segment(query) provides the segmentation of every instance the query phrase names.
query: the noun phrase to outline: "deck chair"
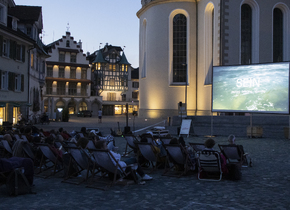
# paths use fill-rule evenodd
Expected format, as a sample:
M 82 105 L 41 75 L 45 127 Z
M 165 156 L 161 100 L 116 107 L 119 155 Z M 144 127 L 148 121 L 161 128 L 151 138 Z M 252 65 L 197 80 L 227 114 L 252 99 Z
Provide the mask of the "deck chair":
M 68 168 L 73 167 L 73 163 L 75 167 L 78 169 L 71 174 L 65 174 L 64 180 L 61 182 L 70 183 L 77 184 L 77 185 L 83 182 L 88 180 L 89 176 L 89 173 L 93 174 L 94 162 L 96 161 L 92 161 L 91 157 L 85 152 L 80 148 L 70 147 L 66 147 L 66 150 L 69 151 L 70 158 Z M 75 177 L 82 172 L 82 171 L 86 170 L 86 176 L 87 177 L 79 179 Z
M 32 193 L 31 187 L 28 181 L 23 172 L 23 168 L 16 168 L 15 170 L 9 171 L 0 172 L 0 186 L 4 184 L 5 184 L 9 195 L 14 195 L 16 196 L 21 194 Z
M 152 166 L 152 168 L 150 172 L 151 173 L 156 169 L 157 169 L 163 164 L 161 163 L 158 164 L 158 155 L 156 150 L 152 143 L 142 142 L 138 142 L 137 145 L 139 149 L 140 154 L 147 160 L 149 161 Z
M 25 157 L 30 158 L 34 161 L 35 161 L 35 155 L 32 149 L 30 144 L 27 142 L 24 144 L 23 145 L 23 152 Z
M 191 161 L 191 160 L 188 153 L 187 152 L 180 144 L 165 144 L 164 147 L 166 148 L 167 152 L 167 160 L 165 165 L 165 169 L 163 174 L 161 175 L 165 176 L 169 176 L 180 177 L 183 175 L 187 174 L 188 170 L 189 172 L 189 167 L 190 163 L 193 167 L 196 164 Z M 183 171 L 175 171 L 174 168 L 176 164 L 181 165 L 183 165 Z M 170 162 L 172 163 L 171 165 L 170 167 Z
M 38 174 L 38 176 L 42 176 L 42 177 L 47 178 L 50 176 L 54 175 L 59 172 L 63 170 L 63 166 L 61 161 L 58 160 L 59 157 L 55 155 L 48 145 L 49 144 L 37 144 L 41 152 L 41 158 L 39 167 L 39 171 L 35 171 L 35 174 Z M 43 176 L 40 174 L 44 174 L 42 173 L 45 172 L 51 169 L 52 167 L 53 169 L 53 171 L 47 175 L 47 174 Z M 45 167 L 45 170 L 42 170 L 43 167 Z M 58 168 L 59 167 L 61 168 Z
M 220 149 L 220 150 L 226 158 L 228 164 L 239 164 L 244 167 L 247 167 L 248 165 L 248 163 L 246 155 L 241 147 L 241 145 L 218 145 Z
M 124 135 L 124 137 L 127 142 L 124 154 L 123 155 L 123 156 L 127 156 L 130 153 L 138 150 L 138 148 L 135 143 L 135 142 L 139 142 L 135 136 L 134 135 L 130 135 L 126 134 L 128 135 Z M 132 150 L 128 152 L 128 148 L 129 146 Z
M 96 148 L 93 141 L 91 140 L 90 139 L 87 145 L 87 147 L 90 151 L 92 149 L 96 149 Z
M 222 178 L 222 173 L 220 157 L 219 153 L 215 151 L 204 150 L 198 152 L 198 167 L 199 165 L 198 174 L 198 178 L 199 180 L 214 181 L 220 181 Z
M 20 140 L 21 139 L 19 135 L 18 134 L 14 134 L 14 138 L 15 136 L 16 140 Z
M 195 152 L 202 151 L 206 148 L 205 147 L 204 143 L 189 143 L 189 144 L 193 149 Z
M 1 156 L 4 157 L 12 157 L 13 155 L 12 149 L 11 148 L 7 140 L 2 139 L 1 141 L 0 141 L 3 147 L 2 154 Z
M 166 137 L 160 137 L 158 138 L 162 141 L 163 145 L 168 145 L 172 139 L 172 137 L 168 137 L 164 136 Z
M 150 134 L 142 134 L 142 137 L 146 137 L 147 139 L 148 144 L 149 143 L 153 143 L 155 141 L 153 136 Z
M 127 165 L 126 169 L 121 167 L 118 162 L 110 152 L 109 150 L 90 150 L 96 162 L 97 163 L 93 166 L 99 167 L 102 172 L 102 175 L 98 177 L 97 181 L 94 180 L 94 176 L 92 176 L 90 184 L 87 187 L 100 189 L 105 190 L 109 189 L 112 186 L 116 184 L 121 182 L 126 185 L 129 184 L 133 183 L 137 183 L 137 179 L 135 170 L 132 169 L 135 164 L 129 165 Z M 134 176 L 134 181 L 128 181 L 122 182 L 124 177 L 125 178 L 127 177 L 131 174 L 133 178 Z M 108 180 L 108 177 L 109 173 L 113 174 L 113 180 Z M 99 186 L 99 184 L 106 185 L 103 187 Z

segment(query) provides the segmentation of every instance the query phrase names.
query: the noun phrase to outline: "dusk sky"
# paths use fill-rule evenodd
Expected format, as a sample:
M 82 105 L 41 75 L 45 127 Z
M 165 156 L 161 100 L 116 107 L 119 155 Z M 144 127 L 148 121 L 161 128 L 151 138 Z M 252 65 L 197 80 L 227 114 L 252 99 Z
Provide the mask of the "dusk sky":
M 69 30 L 75 41 L 82 40 L 84 53 L 88 52 L 92 53 L 105 45 L 106 43 L 124 48 L 125 45 L 125 55 L 134 68 L 139 67 L 139 20 L 136 14 L 139 9 L 141 9 L 141 0 L 85 0 L 81 1 L 75 0 L 14 0 L 16 5 L 42 6 L 43 22 L 43 29 L 44 33 L 43 38 L 43 43 L 48 44 L 62 37 L 65 33 L 69 23 Z

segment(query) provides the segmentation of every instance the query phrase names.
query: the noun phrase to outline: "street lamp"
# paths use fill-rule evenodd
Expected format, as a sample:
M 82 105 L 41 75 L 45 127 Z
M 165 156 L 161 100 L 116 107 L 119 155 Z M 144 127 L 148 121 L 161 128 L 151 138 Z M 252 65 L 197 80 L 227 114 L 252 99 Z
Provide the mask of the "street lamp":
M 185 67 L 185 72 L 186 70 L 185 75 L 185 106 L 186 116 L 187 114 L 187 64 L 185 63 L 180 64 Z

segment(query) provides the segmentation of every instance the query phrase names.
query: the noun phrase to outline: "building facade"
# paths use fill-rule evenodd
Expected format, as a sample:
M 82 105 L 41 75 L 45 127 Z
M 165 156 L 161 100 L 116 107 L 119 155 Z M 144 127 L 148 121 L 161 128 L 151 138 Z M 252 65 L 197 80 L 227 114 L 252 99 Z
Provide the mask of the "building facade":
M 183 102 L 188 115 L 211 115 L 212 67 L 224 65 L 237 65 L 284 61 L 290 61 L 290 2 L 285 0 L 171 0 L 141 0 L 142 8 L 137 12 L 140 22 L 139 56 L 140 78 L 140 104 L 139 115 L 146 117 L 162 117 L 178 115 L 179 102 Z
M 126 104 L 128 104 L 128 113 L 130 114 L 138 112 L 139 104 L 139 80 L 138 76 L 139 70 L 137 69 L 133 69 L 127 59 L 121 47 L 106 44 L 102 49 L 100 49 L 92 54 L 88 55 L 88 59 L 92 65 L 92 95 L 98 96 L 102 96 L 102 105 L 103 115 L 118 115 L 123 114 L 127 112 L 126 108 Z
M 91 85 L 91 69 L 89 63 L 86 59 L 86 55 L 82 53 L 82 41 L 76 42 L 69 32 L 67 31 L 65 36 L 50 44 L 44 47 L 50 56 L 50 57 L 46 59 L 46 72 L 44 92 L 44 110 L 52 119 L 56 118 L 57 112 L 62 112 L 64 108 L 68 109 L 70 114 L 76 114 L 80 111 L 87 110 L 91 110 L 91 107 L 94 103 L 99 104 L 101 99 L 97 97 L 90 97 Z
M 33 49 L 36 42 L 20 30 L 18 24 L 21 24 L 21 21 L 13 11 L 16 7 L 14 0 L 0 0 L 0 124 L 7 121 L 14 124 L 18 123 L 19 116 L 28 117 L 30 104 L 29 97 L 29 76 L 30 54 L 28 53 L 29 49 Z
M 43 95 L 43 88 L 45 84 L 45 59 L 50 56 L 44 51 L 44 45 L 41 40 L 41 35 L 43 27 L 42 12 L 42 8 L 35 6 L 23 6 L 17 5 L 9 9 L 9 14 L 14 16 L 19 19 L 18 24 L 18 28 L 25 34 L 29 37 L 34 40 L 34 47 L 27 50 L 29 54 L 28 81 L 29 90 L 28 97 L 28 101 L 29 107 L 28 112 L 28 116 L 35 115 L 39 115 L 44 112 Z

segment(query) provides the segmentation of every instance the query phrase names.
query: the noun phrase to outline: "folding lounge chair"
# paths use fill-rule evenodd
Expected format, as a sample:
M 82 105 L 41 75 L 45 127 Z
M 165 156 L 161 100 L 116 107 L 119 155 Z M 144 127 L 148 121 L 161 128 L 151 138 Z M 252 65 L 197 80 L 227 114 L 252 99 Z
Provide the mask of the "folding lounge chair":
M 192 163 L 187 152 L 181 145 L 177 144 L 167 144 L 165 145 L 164 145 L 167 151 L 167 159 L 165 167 L 164 173 L 161 175 L 168 176 L 181 177 L 181 176 L 186 174 L 189 170 L 189 167 L 190 163 L 193 167 L 195 164 L 196 163 Z M 183 171 L 179 172 L 174 170 L 175 165 L 183 165 L 184 169 Z M 171 167 L 170 165 L 170 161 L 171 162 L 173 163 Z
M 68 168 L 75 166 L 77 167 L 73 167 L 79 169 L 73 172 L 75 173 L 70 174 L 66 174 L 64 179 L 62 182 L 77 184 L 77 185 L 83 182 L 88 180 L 89 174 L 91 171 L 91 175 L 95 172 L 93 171 L 94 167 L 94 161 L 92 161 L 91 157 L 87 155 L 84 151 L 80 151 L 83 149 L 72 147 L 66 147 L 66 150 L 69 151 L 70 159 L 69 163 Z M 86 177 L 81 179 L 75 179 L 77 175 L 83 171 L 86 170 Z
M 34 174 L 38 174 L 38 176 L 41 176 L 42 173 L 51 169 L 52 167 L 53 169 L 53 171 L 47 175 L 44 175 L 44 178 L 48 178 L 49 176 L 54 175 L 62 170 L 63 170 L 62 163 L 62 162 L 58 160 L 58 156 L 53 153 L 53 152 L 47 144 L 38 144 L 38 146 L 41 152 L 42 153 L 39 167 L 39 171 Z M 44 167 L 47 169 L 43 171 L 42 168 L 42 167 Z M 56 169 L 58 168 L 56 167 L 62 167 L 60 168 Z
M 189 144 L 193 149 L 195 152 L 202 151 L 206 148 L 205 147 L 204 143 L 189 143 Z
M 11 148 L 7 140 L 2 139 L 0 142 L 1 142 L 3 146 L 3 150 L 2 153 L 4 153 L 0 156 L 5 157 L 12 157 L 13 153 Z
M 93 176 L 90 183 L 87 187 L 95 188 L 105 190 L 121 181 L 125 178 L 132 173 L 132 176 L 135 177 L 135 173 L 137 173 L 131 168 L 137 165 L 133 164 L 129 165 L 125 168 L 129 168 L 131 170 L 125 170 L 127 169 L 121 167 L 118 162 L 110 152 L 109 150 L 91 150 L 91 151 L 96 162 L 95 166 L 100 167 L 101 172 L 102 170 L 102 175 L 98 177 L 97 181 L 94 180 Z M 108 181 L 108 177 L 105 177 L 110 173 L 112 173 L 114 177 L 112 181 Z M 106 185 L 103 187 L 99 186 L 99 184 Z M 133 182 L 131 182 L 125 182 L 125 184 L 129 184 Z M 134 182 L 137 183 L 137 179 L 134 179 Z M 99 180 L 104 180 L 102 181 Z
M 96 148 L 92 140 L 89 140 L 88 145 L 87 143 L 87 147 L 90 151 L 92 149 L 96 149 Z
M 163 145 L 168 145 L 172 139 L 171 137 L 160 137 L 158 138 L 162 141 Z
M 127 142 L 124 154 L 123 156 L 125 156 L 134 151 L 137 151 L 138 149 L 138 148 L 135 143 L 136 142 L 138 142 L 137 138 L 133 135 L 124 135 L 124 137 Z M 132 150 L 128 152 L 128 148 L 129 146 Z
M 154 171 L 156 169 L 160 167 L 161 163 L 160 162 L 158 166 L 157 164 L 158 160 L 158 156 L 157 152 L 152 143 L 142 142 L 138 142 L 137 145 L 142 156 L 151 163 L 152 167 L 152 171 L 151 169 L 150 173 Z
M 220 150 L 226 158 L 229 165 L 230 164 L 239 164 L 244 167 L 247 167 L 248 165 L 248 163 L 246 155 L 241 147 L 241 145 L 218 145 L 220 149 Z
M 198 154 L 198 163 L 199 167 L 198 172 L 198 178 L 199 180 L 214 181 L 220 181 L 222 178 L 222 171 L 221 166 L 220 157 L 219 153 L 214 151 L 205 150 L 203 151 L 199 151 Z
M 3 184 L 5 184 L 7 188 L 9 195 L 14 195 L 16 196 L 20 194 L 33 193 L 31 190 L 31 187 L 28 181 L 23 172 L 23 168 L 16 168 L 15 170 L 9 171 L 0 172 L 0 186 Z
M 155 141 L 153 136 L 150 134 L 144 134 L 141 136 L 146 138 L 148 143 L 153 143 Z

